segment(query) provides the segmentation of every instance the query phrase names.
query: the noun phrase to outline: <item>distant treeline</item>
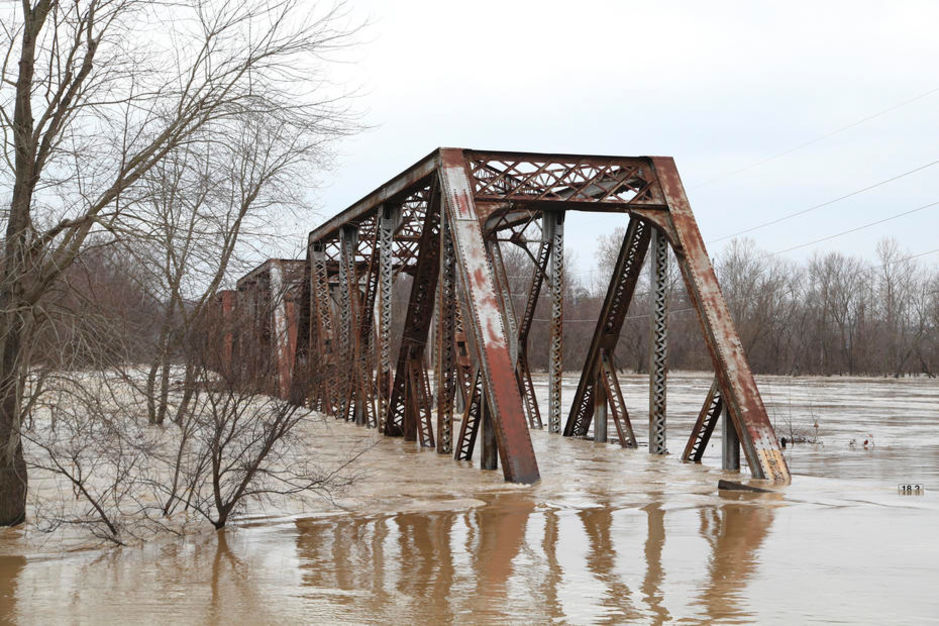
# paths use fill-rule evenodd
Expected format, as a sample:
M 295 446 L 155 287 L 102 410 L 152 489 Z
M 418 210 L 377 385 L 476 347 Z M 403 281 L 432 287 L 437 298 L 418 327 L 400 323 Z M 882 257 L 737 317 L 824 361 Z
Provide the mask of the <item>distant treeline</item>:
M 891 239 L 879 242 L 873 262 L 836 252 L 818 253 L 803 264 L 774 257 L 745 240 L 733 242 L 714 262 L 722 290 L 753 368 L 756 373 L 806 375 L 862 375 L 895 376 L 939 373 L 939 267 L 925 258 L 912 258 Z M 51 361 L 53 357 L 90 367 L 104 349 L 137 361 L 149 359 L 164 306 L 153 298 L 145 280 L 123 256 L 107 249 L 86 252 L 64 278 L 72 289 L 59 293 L 55 289 L 46 299 L 48 309 L 58 309 L 55 321 L 36 337 L 34 349 Z M 565 282 L 564 367 L 567 372 L 581 370 L 622 235 L 615 233 L 597 242 L 598 269 L 589 285 L 569 275 Z M 669 330 L 669 365 L 671 369 L 708 370 L 712 368 L 696 313 L 691 309 L 678 268 L 672 258 Z M 642 273 L 615 355 L 618 367 L 647 372 L 649 326 L 648 269 Z M 502 244 L 517 314 L 523 312 L 532 269 L 532 261 L 514 246 Z M 531 332 L 530 363 L 534 369 L 547 368 L 550 306 L 544 287 Z M 399 337 L 406 309 L 409 277 L 401 276 L 394 309 L 393 337 Z
M 714 261 L 719 281 L 754 372 L 768 374 L 900 376 L 914 374 L 936 375 L 939 370 L 939 268 L 926 257 L 912 257 L 889 238 L 877 244 L 874 262 L 832 251 L 819 253 L 799 264 L 757 249 L 751 240 L 735 241 Z M 578 370 L 582 366 L 622 235 L 621 231 L 597 241 L 598 270 L 591 285 L 567 277 L 564 317 L 565 370 Z M 712 368 L 696 313 L 691 308 L 673 258 L 669 326 L 669 368 L 705 370 Z M 644 271 L 624 327 L 616 355 L 618 367 L 646 372 L 649 334 L 648 271 Z M 543 291 L 531 336 L 530 361 L 533 368 L 546 368 L 550 309 Z M 523 311 L 532 264 L 524 254 L 507 254 L 517 311 Z

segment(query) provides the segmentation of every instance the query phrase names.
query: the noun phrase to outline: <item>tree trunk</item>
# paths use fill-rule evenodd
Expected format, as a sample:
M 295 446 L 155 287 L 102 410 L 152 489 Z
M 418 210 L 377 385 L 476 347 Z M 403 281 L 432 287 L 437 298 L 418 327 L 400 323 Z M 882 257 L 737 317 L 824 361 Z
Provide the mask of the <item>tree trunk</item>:
M 2 357 L 0 361 L 0 526 L 11 526 L 22 523 L 26 518 L 26 461 L 23 457 L 23 444 L 20 435 L 20 404 L 18 400 L 19 381 L 18 376 L 20 372 L 19 362 L 22 345 L 23 320 L 18 311 L 8 283 L 0 297 L 6 317 L 3 340 Z
M 15 369 L 4 372 L 9 374 L 3 384 L 3 397 L 0 401 L 0 439 L 3 443 L 0 453 L 0 525 L 7 526 L 15 525 L 25 521 L 25 512 L 27 488 L 27 472 L 18 425 L 18 409 L 16 399 Z

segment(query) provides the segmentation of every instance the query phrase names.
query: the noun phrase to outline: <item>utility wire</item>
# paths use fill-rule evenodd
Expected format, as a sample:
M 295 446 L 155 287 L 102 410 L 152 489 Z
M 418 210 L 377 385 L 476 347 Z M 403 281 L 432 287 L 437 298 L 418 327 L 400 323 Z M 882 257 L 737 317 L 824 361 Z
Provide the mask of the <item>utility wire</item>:
M 824 237 L 771 253 L 771 257 L 777 255 L 816 244 L 821 242 L 826 241 L 848 234 L 852 233 L 914 213 L 939 205 L 939 200 L 919 207 L 859 226 L 849 229 Z
M 855 196 L 918 172 L 933 166 L 939 163 L 938 159 L 897 175 L 825 202 L 787 214 L 781 217 L 770 220 L 737 232 L 726 235 L 712 240 L 707 243 L 716 243 L 722 241 L 763 228 L 780 223 Z
M 810 140 L 737 169 L 729 171 L 689 187 L 693 189 L 703 187 L 730 176 L 750 170 L 819 142 L 847 130 L 879 117 L 917 101 L 939 92 L 939 86 L 928 91 L 896 104 Z
M 904 258 L 899 260 L 894 262 L 897 262 L 907 260 L 920 257 L 939 252 L 939 248 L 935 249 L 913 255 Z M 882 264 L 881 267 L 888 265 L 889 263 L 885 264 Z

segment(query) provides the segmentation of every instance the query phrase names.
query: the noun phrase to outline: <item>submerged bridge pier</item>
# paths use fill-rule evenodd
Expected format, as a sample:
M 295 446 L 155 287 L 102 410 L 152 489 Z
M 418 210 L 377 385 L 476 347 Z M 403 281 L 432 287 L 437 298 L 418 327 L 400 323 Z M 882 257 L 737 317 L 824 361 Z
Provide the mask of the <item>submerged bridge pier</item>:
M 507 481 L 531 483 L 540 478 L 528 428 L 543 428 L 568 436 L 606 441 L 611 420 L 620 446 L 635 449 L 637 441 L 618 379 L 615 351 L 646 255 L 651 255 L 651 311 L 649 416 L 649 453 L 665 454 L 669 249 L 674 255 L 711 357 L 715 375 L 681 457 L 699 463 L 717 423 L 723 415 L 724 468 L 739 469 L 741 448 L 753 477 L 787 483 L 789 472 L 719 286 L 673 160 L 667 157 L 618 157 L 502 152 L 440 148 L 309 233 L 306 258 L 289 266 L 264 265 L 239 281 L 240 292 L 220 294 L 218 316 L 249 305 L 242 293 L 252 293 L 251 310 L 273 330 L 242 334 L 238 347 L 243 360 L 255 335 L 267 342 L 254 344 L 274 363 L 272 388 L 292 401 L 465 460 L 471 460 L 479 443 L 482 467 L 494 470 L 500 463 Z M 620 213 L 628 224 L 568 416 L 561 413 L 564 300 L 564 225 L 579 212 Z M 529 365 L 529 336 L 537 302 L 544 291 L 551 304 L 547 407 L 538 406 Z M 524 251 L 534 267 L 524 309 L 515 311 L 502 249 L 511 244 Z M 222 362 L 232 358 L 231 338 L 217 338 Z M 282 291 L 248 288 L 249 283 L 276 283 Z M 395 310 L 395 294 L 407 294 L 406 310 Z

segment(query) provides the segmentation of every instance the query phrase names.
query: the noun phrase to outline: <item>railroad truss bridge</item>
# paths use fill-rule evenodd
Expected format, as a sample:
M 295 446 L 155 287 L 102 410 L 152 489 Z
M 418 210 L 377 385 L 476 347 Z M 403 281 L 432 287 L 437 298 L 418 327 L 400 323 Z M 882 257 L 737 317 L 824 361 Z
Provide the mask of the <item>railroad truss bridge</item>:
M 547 428 L 552 433 L 604 441 L 611 420 L 620 446 L 635 449 L 637 441 L 617 375 L 614 354 L 646 254 L 651 255 L 649 452 L 665 454 L 668 248 L 672 249 L 713 363 L 715 376 L 681 458 L 698 463 L 721 416 L 724 469 L 739 469 L 741 448 L 753 477 L 786 484 L 791 477 L 717 280 L 673 160 L 667 157 L 618 157 L 500 152 L 441 147 L 310 233 L 305 260 L 270 259 L 238 281 L 237 290 L 219 292 L 205 339 L 213 369 L 245 372 L 268 393 L 424 446 L 460 460 L 471 460 L 478 441 L 483 469 L 502 467 L 506 481 L 532 483 L 540 478 L 528 428 Z M 561 400 L 564 251 L 564 224 L 572 212 L 624 213 L 628 223 L 569 413 L 563 416 Z M 546 296 L 551 304 L 547 407 L 539 407 L 528 363 L 529 337 L 537 301 Z M 524 310 L 514 310 L 501 246 L 521 247 L 534 267 Z M 393 301 L 409 293 L 406 311 L 392 325 Z

